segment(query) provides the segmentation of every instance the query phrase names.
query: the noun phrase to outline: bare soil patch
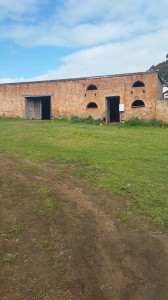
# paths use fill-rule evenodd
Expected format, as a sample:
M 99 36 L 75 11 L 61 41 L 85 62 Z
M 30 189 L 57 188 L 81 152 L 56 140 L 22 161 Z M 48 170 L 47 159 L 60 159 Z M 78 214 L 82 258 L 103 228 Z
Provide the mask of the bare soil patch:
M 0 276 L 0 300 L 23 300 L 44 299 L 55 300 L 59 299 L 116 300 L 163 300 L 167 299 L 168 285 L 168 239 L 166 234 L 160 232 L 155 228 L 146 224 L 134 216 L 127 219 L 124 214 L 117 214 L 117 209 L 121 207 L 121 203 L 111 197 L 104 191 L 99 191 L 93 188 L 87 188 L 75 179 L 61 172 L 60 167 L 54 164 L 40 163 L 31 162 L 19 157 L 1 155 L 0 164 Z

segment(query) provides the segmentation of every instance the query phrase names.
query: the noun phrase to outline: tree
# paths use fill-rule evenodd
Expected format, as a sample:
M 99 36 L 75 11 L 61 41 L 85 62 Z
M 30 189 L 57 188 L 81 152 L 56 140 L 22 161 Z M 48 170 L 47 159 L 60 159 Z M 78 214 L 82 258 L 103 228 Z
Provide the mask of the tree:
M 156 65 L 152 65 L 149 70 L 150 71 L 158 71 L 163 83 L 167 88 L 168 86 L 168 52 L 166 55 L 166 61 L 164 61 L 160 63 L 159 63 Z

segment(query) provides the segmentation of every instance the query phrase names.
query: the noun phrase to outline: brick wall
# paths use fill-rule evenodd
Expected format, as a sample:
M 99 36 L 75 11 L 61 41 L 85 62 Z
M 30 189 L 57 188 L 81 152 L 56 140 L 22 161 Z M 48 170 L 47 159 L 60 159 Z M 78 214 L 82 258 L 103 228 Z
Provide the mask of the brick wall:
M 168 122 L 168 100 L 158 100 L 156 106 L 156 119 L 161 120 L 167 122 Z
M 16 116 L 25 117 L 25 96 L 51 96 L 51 103 L 52 115 L 55 117 L 66 117 L 70 118 L 73 115 L 77 115 L 81 117 L 91 115 L 95 118 L 102 118 L 106 116 L 106 97 L 119 96 L 120 98 L 120 103 L 125 104 L 125 109 L 122 115 L 122 119 L 126 120 L 131 117 L 136 116 L 148 119 L 152 118 L 156 116 L 156 102 L 159 96 L 161 88 L 161 84 L 157 73 L 139 73 L 135 74 L 121 75 L 103 77 L 99 77 L 75 79 L 26 83 L 6 84 L 0 84 L 0 116 Z M 131 108 L 132 103 L 138 99 L 144 101 L 146 107 Z M 143 87 L 132 87 L 133 83 L 137 81 L 141 81 L 146 85 Z M 86 109 L 89 102 L 95 102 L 99 108 L 92 108 Z M 95 84 L 98 90 L 87 90 L 88 84 Z

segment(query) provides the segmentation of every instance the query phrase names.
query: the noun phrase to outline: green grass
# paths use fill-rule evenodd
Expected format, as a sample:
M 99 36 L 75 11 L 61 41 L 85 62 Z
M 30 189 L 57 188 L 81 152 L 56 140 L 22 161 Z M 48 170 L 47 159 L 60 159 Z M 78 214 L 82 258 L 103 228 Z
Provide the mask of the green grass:
M 123 211 L 123 210 L 111 208 L 108 208 L 107 211 L 108 213 L 112 213 L 116 218 L 124 222 L 128 222 L 128 218 L 129 220 L 127 212 Z
M 46 198 L 47 199 L 37 199 L 35 200 L 35 204 L 34 213 L 35 213 L 42 216 L 49 216 L 54 215 L 58 212 L 59 208 L 58 204 L 54 201 L 50 201 Z
M 118 196 L 120 199 L 127 198 L 128 208 L 138 211 L 158 224 L 168 227 L 168 186 L 167 182 L 168 168 L 168 128 L 139 127 L 109 126 L 100 126 L 84 124 L 74 124 L 67 120 L 41 121 L 17 120 L 6 120 L 0 119 L 0 152 L 15 155 L 20 155 L 34 161 L 41 161 L 52 162 L 60 165 L 63 171 L 70 173 L 83 179 L 91 185 L 95 185 L 108 191 L 113 195 Z M 48 207 L 44 205 L 44 210 L 38 213 L 48 213 Z M 48 191 L 41 190 L 39 192 L 45 195 Z M 40 206 L 36 202 L 38 211 Z

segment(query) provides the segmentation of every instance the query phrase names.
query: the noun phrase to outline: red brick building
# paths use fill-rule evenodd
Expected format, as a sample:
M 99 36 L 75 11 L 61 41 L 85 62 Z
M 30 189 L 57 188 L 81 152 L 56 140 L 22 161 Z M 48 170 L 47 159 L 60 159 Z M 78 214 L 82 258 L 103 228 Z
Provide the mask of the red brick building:
M 142 73 L 126 74 L 107 76 L 102 76 L 82 78 L 46 81 L 28 82 L 16 83 L 0 84 L 0 116 L 8 117 L 18 116 L 29 119 L 50 119 L 54 117 L 61 118 L 65 117 L 69 118 L 73 115 L 84 117 L 90 115 L 94 118 L 99 118 L 104 119 L 108 122 L 120 122 L 136 116 L 140 118 L 148 119 L 155 118 L 168 121 L 168 101 L 163 99 L 163 89 L 161 80 L 157 72 L 144 72 Z

